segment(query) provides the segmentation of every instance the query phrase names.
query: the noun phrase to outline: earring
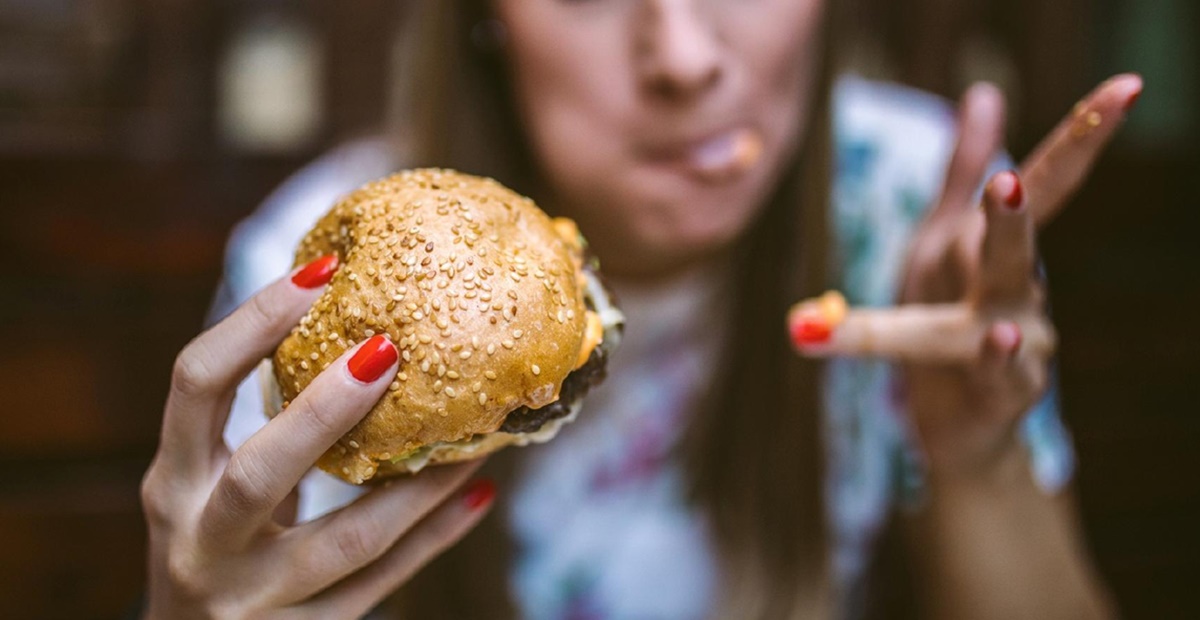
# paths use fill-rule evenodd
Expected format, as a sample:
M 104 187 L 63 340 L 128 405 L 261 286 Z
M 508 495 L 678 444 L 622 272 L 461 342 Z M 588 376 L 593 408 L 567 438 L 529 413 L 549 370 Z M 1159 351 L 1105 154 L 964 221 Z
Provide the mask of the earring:
M 508 39 L 508 30 L 500 20 L 493 18 L 489 18 L 480 21 L 473 26 L 470 33 L 472 44 L 480 51 L 484 53 L 494 53 L 500 51 L 506 46 Z

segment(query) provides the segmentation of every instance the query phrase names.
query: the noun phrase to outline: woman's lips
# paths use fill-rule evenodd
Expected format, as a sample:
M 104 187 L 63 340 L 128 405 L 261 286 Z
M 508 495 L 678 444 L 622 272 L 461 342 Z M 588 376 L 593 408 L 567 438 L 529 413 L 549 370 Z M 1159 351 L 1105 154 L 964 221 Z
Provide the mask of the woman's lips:
M 707 182 L 728 181 L 740 176 L 756 165 L 761 158 L 763 151 L 763 138 L 759 132 L 750 128 L 735 128 L 689 144 L 683 147 L 670 149 L 658 156 L 653 158 L 656 162 L 679 168 L 688 173 Z

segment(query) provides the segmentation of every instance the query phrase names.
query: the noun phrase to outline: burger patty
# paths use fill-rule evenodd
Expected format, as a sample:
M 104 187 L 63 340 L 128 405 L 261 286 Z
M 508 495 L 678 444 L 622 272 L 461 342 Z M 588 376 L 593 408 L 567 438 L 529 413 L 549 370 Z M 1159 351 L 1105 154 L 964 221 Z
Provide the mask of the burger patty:
M 509 413 L 499 430 L 508 433 L 523 433 L 536 432 L 548 421 L 565 417 L 570 413 L 571 407 L 576 401 L 585 396 L 589 389 L 603 381 L 606 375 L 607 356 L 602 347 L 596 346 L 585 364 L 572 372 L 565 378 L 561 387 L 558 400 L 538 409 L 533 409 L 523 406 Z

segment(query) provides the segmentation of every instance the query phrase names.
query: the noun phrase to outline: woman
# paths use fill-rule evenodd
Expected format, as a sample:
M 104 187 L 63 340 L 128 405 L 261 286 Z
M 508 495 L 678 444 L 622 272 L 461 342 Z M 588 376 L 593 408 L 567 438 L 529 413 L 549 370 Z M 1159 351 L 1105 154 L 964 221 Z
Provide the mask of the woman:
M 1080 544 L 1066 485 L 1071 457 L 1045 385 L 1053 339 L 1034 272 L 1034 229 L 1065 203 L 1142 89 L 1137 76 L 1116 77 L 1092 93 L 1017 172 L 998 172 L 1004 105 L 994 88 L 977 86 L 965 95 L 957 121 L 929 96 L 851 79 L 833 82 L 840 2 L 771 0 L 752 3 L 678 0 L 465 0 L 421 3 L 408 21 L 399 121 L 392 140 L 354 144 L 323 159 L 287 184 L 235 234 L 217 316 L 248 301 L 181 352 L 164 416 L 162 446 L 143 483 L 151 539 L 149 617 L 179 617 L 198 611 L 219 615 L 349 617 L 365 613 L 398 588 L 404 612 L 435 617 L 501 617 L 511 610 L 535 618 L 860 617 L 872 549 L 892 505 L 906 507 L 900 527 L 923 609 L 935 617 L 1098 617 L 1110 610 Z M 293 527 L 287 498 L 315 458 L 371 406 L 396 372 L 394 348 L 347 353 L 281 416 L 264 427 L 248 383 L 240 389 L 224 445 L 220 439 L 238 382 L 294 325 L 331 274 L 315 266 L 284 274 L 297 238 L 338 195 L 398 167 L 444 165 L 495 177 L 580 223 L 617 289 L 630 321 L 625 346 L 613 357 L 610 381 L 590 399 L 585 416 L 545 448 L 508 451 L 492 460 L 507 502 L 468 542 L 443 555 L 485 515 L 497 488 L 487 478 L 468 483 L 479 464 L 444 467 L 358 495 L 316 474 L 300 485 L 300 523 Z M 831 286 L 845 290 L 853 303 L 896 308 L 852 311 L 839 326 L 812 312 L 797 313 L 789 324 L 795 347 L 810 357 L 837 356 L 824 374 L 790 350 L 782 325 L 790 304 Z M 890 357 L 894 366 L 852 357 Z

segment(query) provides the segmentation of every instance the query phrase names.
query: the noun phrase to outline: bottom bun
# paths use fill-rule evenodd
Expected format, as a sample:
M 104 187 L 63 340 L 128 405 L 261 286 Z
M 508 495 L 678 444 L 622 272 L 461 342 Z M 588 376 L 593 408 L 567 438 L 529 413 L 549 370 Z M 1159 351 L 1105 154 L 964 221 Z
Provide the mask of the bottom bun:
M 547 421 L 539 430 L 529 433 L 508 433 L 499 431 L 476 436 L 470 439 L 457 442 L 447 442 L 424 447 L 408 458 L 387 462 L 380 462 L 374 478 L 381 478 L 416 473 L 428 465 L 446 464 L 481 458 L 510 445 L 523 446 L 548 442 L 555 437 L 563 426 L 573 421 L 582 407 L 582 397 L 571 404 L 569 414 L 562 418 Z
M 569 405 L 569 414 L 561 418 L 549 420 L 535 432 L 521 433 L 493 432 L 454 442 L 441 442 L 420 448 L 410 455 L 392 460 L 376 461 L 363 456 L 352 461 L 353 467 L 344 467 L 339 471 L 323 458 L 316 464 L 324 471 L 354 484 L 361 484 L 369 480 L 375 480 L 415 473 L 429 465 L 446 464 L 481 458 L 510 445 L 523 446 L 548 442 L 555 437 L 563 426 L 575 420 L 582 407 L 583 398 L 579 397 Z M 272 369 L 272 361 L 268 358 L 262 362 L 258 370 L 265 412 L 270 419 L 283 410 L 283 399 Z

